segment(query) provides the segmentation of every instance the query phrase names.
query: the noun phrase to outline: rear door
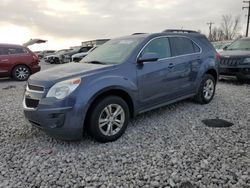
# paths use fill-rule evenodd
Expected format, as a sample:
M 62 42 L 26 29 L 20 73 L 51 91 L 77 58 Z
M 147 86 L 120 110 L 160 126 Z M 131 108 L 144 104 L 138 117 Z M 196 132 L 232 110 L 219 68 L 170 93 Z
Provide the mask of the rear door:
M 172 80 L 172 84 L 171 85 L 174 92 L 175 90 L 175 96 L 177 97 L 193 93 L 195 80 L 196 79 L 200 64 L 201 64 L 200 55 L 201 49 L 190 39 L 186 37 L 178 36 L 174 37 L 169 37 L 169 38 L 173 60 L 173 66 L 169 73 L 168 78 L 168 79 Z
M 9 76 L 11 68 L 10 58 L 8 52 L 8 48 L 4 47 L 0 47 L 0 76 L 2 77 Z
M 25 48 L 21 47 L 10 47 L 8 48 L 10 60 L 11 64 L 13 67 L 18 64 L 24 64 L 30 67 L 34 60 L 32 56 Z

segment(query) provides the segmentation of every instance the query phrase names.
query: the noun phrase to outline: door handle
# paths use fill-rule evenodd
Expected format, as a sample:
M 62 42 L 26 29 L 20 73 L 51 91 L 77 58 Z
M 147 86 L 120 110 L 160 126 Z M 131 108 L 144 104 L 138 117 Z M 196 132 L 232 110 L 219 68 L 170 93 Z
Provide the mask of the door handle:
M 1 60 L 1 62 L 7 62 L 8 60 L 9 59 L 5 59 Z
M 175 65 L 172 63 L 170 63 L 168 67 L 169 68 L 173 68 Z

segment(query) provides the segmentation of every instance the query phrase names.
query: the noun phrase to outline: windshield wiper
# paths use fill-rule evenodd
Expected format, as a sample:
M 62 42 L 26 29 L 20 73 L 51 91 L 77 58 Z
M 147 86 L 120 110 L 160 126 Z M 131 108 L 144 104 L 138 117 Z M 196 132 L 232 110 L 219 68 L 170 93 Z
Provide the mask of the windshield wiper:
M 99 61 L 89 61 L 84 63 L 97 64 L 107 64 Z

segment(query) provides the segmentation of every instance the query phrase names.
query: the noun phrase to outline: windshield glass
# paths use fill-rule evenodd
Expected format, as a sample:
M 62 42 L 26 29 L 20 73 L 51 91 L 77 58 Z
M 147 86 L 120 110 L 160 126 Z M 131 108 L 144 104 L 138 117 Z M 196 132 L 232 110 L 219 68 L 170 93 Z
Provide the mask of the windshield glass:
M 250 39 L 246 39 L 242 40 L 238 40 L 234 42 L 230 45 L 228 46 L 227 50 L 250 50 Z
M 97 48 L 90 53 L 84 58 L 80 61 L 83 62 L 88 63 L 95 62 L 99 62 L 103 64 L 119 64 L 123 62 L 131 53 L 142 40 L 142 38 L 128 38 L 126 39 L 115 39 L 111 40 Z

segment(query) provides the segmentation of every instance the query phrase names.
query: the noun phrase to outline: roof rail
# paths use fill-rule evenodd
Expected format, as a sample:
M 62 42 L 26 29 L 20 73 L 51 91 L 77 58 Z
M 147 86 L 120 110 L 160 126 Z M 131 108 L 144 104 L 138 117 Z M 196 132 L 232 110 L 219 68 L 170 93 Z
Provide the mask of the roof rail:
M 136 35 L 145 34 L 147 33 L 134 33 L 131 35 Z
M 181 33 L 200 33 L 198 32 L 193 30 L 189 30 L 177 29 L 167 29 L 162 32 L 168 32 Z

